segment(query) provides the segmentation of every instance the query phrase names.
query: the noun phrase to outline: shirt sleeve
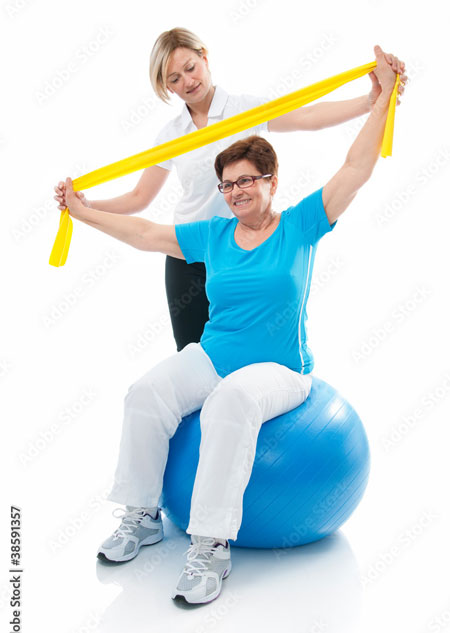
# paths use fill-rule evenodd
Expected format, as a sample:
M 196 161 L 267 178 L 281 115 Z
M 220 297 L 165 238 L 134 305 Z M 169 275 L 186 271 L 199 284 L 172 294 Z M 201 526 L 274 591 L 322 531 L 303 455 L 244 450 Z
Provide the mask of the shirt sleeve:
M 164 126 L 156 136 L 154 140 L 153 147 L 155 147 L 170 140 L 167 135 L 165 127 Z M 174 163 L 173 159 L 169 159 L 163 162 L 155 164 L 156 165 L 167 170 L 171 171 L 174 167 Z
M 195 262 L 204 262 L 209 236 L 210 220 L 203 220 L 194 222 L 175 224 L 175 231 L 178 242 L 182 252 L 188 264 Z
M 291 223 L 295 225 L 304 238 L 305 242 L 313 245 L 319 241 L 323 235 L 333 230 L 336 225 L 337 221 L 330 225 L 323 203 L 322 195 L 323 187 L 304 198 L 296 205 L 290 208 L 285 211 Z

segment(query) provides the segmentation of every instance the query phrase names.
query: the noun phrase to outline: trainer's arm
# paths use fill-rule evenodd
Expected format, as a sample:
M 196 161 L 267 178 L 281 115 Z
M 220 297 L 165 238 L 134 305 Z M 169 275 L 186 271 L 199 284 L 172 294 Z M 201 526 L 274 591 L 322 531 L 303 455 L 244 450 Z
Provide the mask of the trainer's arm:
M 66 178 L 66 203 L 71 216 L 103 232 L 140 250 L 156 252 L 160 252 L 181 259 L 185 259 L 177 240 L 175 230 L 175 225 L 169 225 L 159 224 L 140 217 L 133 217 L 99 210 L 85 206 L 75 195 L 71 178 Z
M 132 191 L 120 196 L 106 200 L 99 200 L 89 201 L 89 206 L 98 210 L 121 214 L 133 214 L 141 211 L 147 208 L 157 195 L 166 181 L 170 171 L 155 165 L 150 167 L 145 168 L 136 186 Z
M 340 124 L 370 112 L 374 106 L 380 93 L 380 87 L 373 72 L 368 75 L 372 82 L 372 89 L 368 94 L 352 99 L 342 101 L 317 103 L 311 106 L 304 106 L 269 121 L 267 129 L 271 132 L 288 132 L 302 130 L 318 130 Z M 404 92 L 404 84 L 408 78 L 405 72 L 405 64 L 392 54 L 383 53 L 383 60 L 393 71 L 400 74 L 400 82 L 398 92 L 401 97 Z M 401 100 L 397 99 L 398 106 Z
M 87 200 L 82 191 L 76 193 L 77 197 L 79 197 L 85 206 L 102 211 L 121 214 L 133 214 L 146 209 L 159 192 L 167 179 L 170 171 L 157 165 L 153 165 L 144 169 L 140 179 L 134 189 L 124 194 L 110 199 L 102 200 Z M 67 205 L 65 199 L 65 183 L 61 180 L 54 189 L 57 195 L 53 197 L 58 201 L 58 208 L 63 211 Z
M 334 102 L 324 102 L 309 106 L 304 106 L 269 121 L 268 126 L 268 132 L 287 132 L 303 130 L 318 130 L 345 122 L 361 115 L 369 113 L 371 108 L 369 98 L 369 94 L 349 100 Z

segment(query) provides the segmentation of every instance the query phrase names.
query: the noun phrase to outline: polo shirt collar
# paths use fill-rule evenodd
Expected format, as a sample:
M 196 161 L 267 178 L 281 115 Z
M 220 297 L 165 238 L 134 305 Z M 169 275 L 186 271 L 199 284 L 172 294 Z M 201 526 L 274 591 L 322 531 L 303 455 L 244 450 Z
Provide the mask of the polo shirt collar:
M 228 99 L 228 95 L 226 91 L 219 86 L 215 85 L 215 90 L 211 104 L 208 113 L 208 119 L 220 117 L 222 114 Z M 181 123 L 184 130 L 189 126 L 189 124 L 193 124 L 191 116 L 186 103 L 185 103 L 182 109 L 181 116 Z

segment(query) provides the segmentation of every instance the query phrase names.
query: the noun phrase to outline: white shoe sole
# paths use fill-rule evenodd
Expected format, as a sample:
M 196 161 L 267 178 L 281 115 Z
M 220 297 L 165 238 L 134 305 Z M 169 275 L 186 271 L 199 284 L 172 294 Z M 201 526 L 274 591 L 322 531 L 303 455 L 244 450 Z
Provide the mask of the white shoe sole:
M 212 601 L 218 597 L 221 591 L 221 582 L 219 582 L 218 588 L 214 593 L 204 597 L 198 600 L 193 600 L 191 595 L 191 599 L 189 599 L 189 591 L 184 592 L 179 590 L 175 590 L 172 595 L 172 600 L 179 596 L 184 598 L 187 602 L 192 604 L 203 603 L 207 603 Z M 224 571 L 222 575 L 222 580 L 228 577 L 231 571 L 232 565 L 230 559 L 229 566 Z
M 159 534 L 151 535 L 145 539 L 140 543 L 135 551 L 123 556 L 114 556 L 113 550 L 104 550 L 101 545 L 97 552 L 97 558 L 100 554 L 109 561 L 114 562 L 124 562 L 132 559 L 136 557 L 139 553 L 141 547 L 143 546 L 155 544 L 163 539 L 164 534 Z

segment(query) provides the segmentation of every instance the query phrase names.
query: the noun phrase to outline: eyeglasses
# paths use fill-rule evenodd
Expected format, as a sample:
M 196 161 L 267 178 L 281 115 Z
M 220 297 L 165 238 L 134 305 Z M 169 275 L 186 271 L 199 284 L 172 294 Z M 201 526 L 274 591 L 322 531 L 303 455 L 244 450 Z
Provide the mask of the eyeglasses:
M 273 174 L 265 174 L 267 175 L 252 176 L 248 175 L 244 175 L 240 177 L 235 181 L 225 181 L 218 184 L 218 188 L 221 193 L 228 193 L 232 191 L 235 184 L 241 189 L 244 189 L 250 187 L 254 184 L 254 181 L 263 178 L 271 177 Z

